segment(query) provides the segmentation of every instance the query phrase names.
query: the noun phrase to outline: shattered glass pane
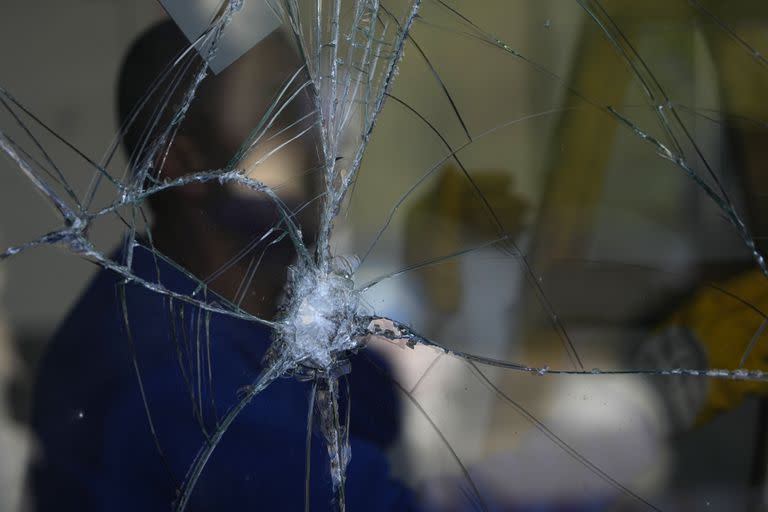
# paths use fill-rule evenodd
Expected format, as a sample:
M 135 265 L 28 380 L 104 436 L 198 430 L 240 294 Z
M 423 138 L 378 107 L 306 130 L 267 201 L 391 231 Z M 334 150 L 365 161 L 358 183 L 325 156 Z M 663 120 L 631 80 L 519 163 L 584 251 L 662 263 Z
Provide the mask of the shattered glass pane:
M 765 244 L 768 210 L 764 212 L 768 67 L 768 8 L 763 2 L 653 1 L 245 0 L 219 2 L 203 32 L 182 30 L 158 14 L 145 16 L 118 71 L 122 47 L 114 50 L 115 83 L 87 82 L 98 95 L 79 103 L 108 110 L 116 93 L 119 130 L 113 138 L 78 140 L 82 130 L 66 122 L 67 102 L 55 97 L 49 75 L 79 72 L 98 51 L 85 22 L 47 50 L 51 68 L 9 58 L 0 87 L 0 147 L 3 152 L 3 261 L 9 317 L 20 326 L 71 308 L 38 363 L 28 419 L 39 447 L 28 472 L 29 500 L 39 509 L 117 510 L 258 508 L 296 510 L 763 510 L 768 460 L 768 364 Z M 229 66 L 210 64 L 256 7 L 281 23 L 273 32 L 254 22 L 257 43 Z M 20 3 L 6 9 L 18 14 L 15 31 L 32 32 L 42 14 Z M 129 11 L 116 5 L 87 6 L 94 29 Z M 93 282 L 67 270 L 75 260 L 95 264 Z M 50 120 L 37 110 L 58 111 Z

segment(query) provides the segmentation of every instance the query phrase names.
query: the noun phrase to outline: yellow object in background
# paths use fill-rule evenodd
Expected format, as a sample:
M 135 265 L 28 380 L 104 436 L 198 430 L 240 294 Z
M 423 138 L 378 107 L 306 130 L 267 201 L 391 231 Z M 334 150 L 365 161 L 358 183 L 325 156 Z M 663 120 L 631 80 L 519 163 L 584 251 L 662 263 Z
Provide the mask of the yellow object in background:
M 700 346 L 710 369 L 725 369 L 768 370 L 768 333 L 766 329 L 768 322 L 764 312 L 768 311 L 768 280 L 758 269 L 742 274 L 724 283 L 721 290 L 716 287 L 701 288 L 694 296 L 692 300 L 670 318 L 669 324 L 683 327 L 689 330 Z M 706 397 L 697 419 L 698 423 L 706 421 L 719 412 L 735 407 L 749 394 L 768 395 L 768 383 L 758 381 L 721 378 L 708 379 Z
M 465 174 L 456 167 L 447 166 L 441 170 L 434 187 L 425 195 L 415 202 L 409 211 L 406 223 L 405 262 L 410 265 L 452 254 L 475 244 L 497 239 L 501 234 L 486 206 Z M 506 235 L 516 235 L 522 227 L 528 202 L 513 192 L 513 176 L 500 170 L 472 170 L 469 174 L 500 222 Z M 455 265 L 437 265 L 424 274 L 425 290 L 431 305 L 444 313 L 452 313 L 458 310 L 462 293 L 462 285 L 459 271 Z

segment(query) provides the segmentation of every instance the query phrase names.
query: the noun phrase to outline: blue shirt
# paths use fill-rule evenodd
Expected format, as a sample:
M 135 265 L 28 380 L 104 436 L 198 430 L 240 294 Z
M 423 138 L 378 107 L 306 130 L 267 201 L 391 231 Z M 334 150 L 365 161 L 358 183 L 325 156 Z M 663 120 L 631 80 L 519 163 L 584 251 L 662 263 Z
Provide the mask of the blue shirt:
M 205 314 L 196 306 L 174 300 L 135 284 L 120 285 L 122 278 L 111 271 L 100 271 L 52 340 L 41 363 L 35 390 L 32 421 L 41 446 L 41 454 L 31 471 L 31 489 L 37 510 L 120 511 L 170 511 L 180 485 L 199 450 L 245 386 L 252 384 L 262 369 L 262 358 L 270 342 L 270 330 L 260 324 L 219 314 Z M 307 416 L 311 384 L 284 377 L 276 381 L 250 403 L 226 432 L 202 473 L 186 510 L 303 510 Z M 381 362 L 369 353 L 353 356 L 349 380 L 351 407 L 350 438 L 352 456 L 347 472 L 346 497 L 348 510 L 384 511 L 413 509 L 412 496 L 404 486 L 390 479 L 384 452 L 399 433 L 399 403 Z M 187 295 L 197 286 L 192 279 L 138 247 L 132 267 L 134 275 Z M 326 444 L 315 428 L 311 452 L 311 510 L 334 509 Z M 125 292 L 125 318 L 122 310 L 121 289 Z

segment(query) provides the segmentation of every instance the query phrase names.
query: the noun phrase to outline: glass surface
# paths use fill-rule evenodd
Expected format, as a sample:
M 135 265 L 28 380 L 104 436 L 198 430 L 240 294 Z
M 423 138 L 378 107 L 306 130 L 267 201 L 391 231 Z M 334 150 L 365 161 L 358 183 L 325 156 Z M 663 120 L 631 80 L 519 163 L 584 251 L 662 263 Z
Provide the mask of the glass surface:
M 768 281 L 765 261 L 768 124 L 768 4 L 757 1 L 268 0 L 282 25 L 218 75 L 208 72 L 218 41 L 255 0 L 223 2 L 202 35 L 191 43 L 165 18 L 147 32 L 126 31 L 101 50 L 98 41 L 123 10 L 117 3 L 78 9 L 88 18 L 11 1 L 1 56 L 17 45 L 0 78 L 0 148 L 4 152 L 0 218 L 10 327 L 52 335 L 42 352 L 29 402 L 31 436 L 40 443 L 26 478 L 30 503 L 95 510 L 127 510 L 160 505 L 180 511 L 236 508 L 424 510 L 764 510 L 768 461 Z M 54 24 L 57 12 L 73 29 L 39 52 L 10 36 Z M 149 0 L 133 12 L 141 30 L 163 15 Z M 119 128 L 111 139 L 103 129 L 115 95 Z M 97 131 L 61 121 L 68 108 Z M 116 79 L 99 81 L 105 59 Z

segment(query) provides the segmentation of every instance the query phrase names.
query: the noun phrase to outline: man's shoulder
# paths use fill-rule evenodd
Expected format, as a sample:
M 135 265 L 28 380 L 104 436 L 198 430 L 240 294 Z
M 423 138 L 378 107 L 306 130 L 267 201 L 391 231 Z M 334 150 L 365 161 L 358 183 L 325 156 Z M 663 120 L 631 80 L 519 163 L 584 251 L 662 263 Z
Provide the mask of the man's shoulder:
M 163 296 L 149 285 L 159 285 L 164 288 L 180 287 L 184 277 L 163 260 L 153 258 L 150 250 L 139 246 L 133 253 L 130 274 L 133 279 L 108 268 L 100 268 L 60 325 L 53 339 L 52 345 L 57 342 L 72 343 L 76 340 L 82 343 L 92 340 L 103 340 L 123 331 L 126 325 L 124 316 L 133 316 L 145 323 L 150 323 L 164 311 Z M 123 250 L 117 250 L 108 258 L 120 265 L 125 261 Z M 167 286 L 165 281 L 171 281 Z
M 76 301 L 55 333 L 54 340 L 75 336 L 80 337 L 86 334 L 96 334 L 99 329 L 110 325 L 104 321 L 113 316 L 117 302 L 117 291 L 118 279 L 114 273 L 105 269 L 100 269 Z

